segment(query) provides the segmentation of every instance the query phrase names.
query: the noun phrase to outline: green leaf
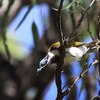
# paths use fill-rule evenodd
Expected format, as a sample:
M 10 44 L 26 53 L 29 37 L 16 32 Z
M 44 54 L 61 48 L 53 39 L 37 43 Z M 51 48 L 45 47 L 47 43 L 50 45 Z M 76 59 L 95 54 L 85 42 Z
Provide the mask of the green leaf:
M 39 38 L 37 28 L 36 24 L 33 22 L 32 27 L 33 37 L 35 48 L 38 49 L 39 43 Z
M 36 2 L 36 0 L 33 0 L 31 1 L 32 3 L 33 6 Z
M 92 35 L 93 38 L 95 38 L 96 34 L 96 30 L 95 26 L 91 21 L 89 27 L 91 33 L 91 35 L 89 33 L 88 30 L 84 31 L 82 36 L 82 40 L 89 38 L 91 38 L 92 40 L 91 36 Z
M 23 60 L 27 55 L 26 51 L 25 53 L 26 46 L 25 48 L 23 44 L 20 43 L 22 42 L 20 42 L 17 40 L 16 40 L 15 36 L 11 33 L 7 31 L 6 35 L 7 41 L 6 39 L 6 43 L 8 47 L 9 52 L 12 58 L 18 59 L 19 60 Z M 5 47 L 3 42 L 3 38 L 1 36 L 0 38 L 0 53 L 6 55 L 6 52 Z

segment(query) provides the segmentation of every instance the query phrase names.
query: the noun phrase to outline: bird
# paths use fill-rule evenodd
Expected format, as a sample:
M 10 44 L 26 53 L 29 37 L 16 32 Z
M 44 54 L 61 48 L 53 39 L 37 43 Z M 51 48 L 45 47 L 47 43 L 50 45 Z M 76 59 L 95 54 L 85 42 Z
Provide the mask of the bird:
M 65 41 L 64 44 L 65 52 L 64 59 L 64 63 L 69 64 L 70 64 L 75 61 L 80 61 L 82 57 L 89 53 L 93 52 L 97 49 L 100 48 L 100 40 L 95 40 L 95 41 L 87 43 L 82 42 L 78 41 Z M 48 65 L 56 63 L 54 64 L 56 64 L 60 56 L 59 51 L 61 47 L 61 45 L 59 41 L 55 43 L 50 46 L 46 55 L 40 62 L 39 65 L 39 69 L 38 67 L 37 72 L 40 72 L 42 69 Z

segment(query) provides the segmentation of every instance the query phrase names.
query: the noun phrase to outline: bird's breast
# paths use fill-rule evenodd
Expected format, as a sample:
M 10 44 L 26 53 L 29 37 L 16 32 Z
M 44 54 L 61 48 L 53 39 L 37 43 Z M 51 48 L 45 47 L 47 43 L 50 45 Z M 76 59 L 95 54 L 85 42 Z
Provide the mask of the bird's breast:
M 70 63 L 70 64 L 75 61 L 79 61 L 81 57 L 82 59 L 83 55 L 87 52 L 87 47 L 85 46 L 81 46 L 79 47 L 71 47 L 66 49 L 66 52 L 64 60 L 65 63 Z

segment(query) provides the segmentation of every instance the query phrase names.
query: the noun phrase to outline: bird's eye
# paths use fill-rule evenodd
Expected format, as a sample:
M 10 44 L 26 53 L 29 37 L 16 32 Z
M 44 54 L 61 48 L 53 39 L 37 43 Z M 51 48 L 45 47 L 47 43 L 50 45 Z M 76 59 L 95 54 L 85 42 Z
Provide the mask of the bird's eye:
M 41 62 L 41 66 L 43 66 L 47 64 L 47 60 L 45 60 Z
M 45 58 L 43 58 L 40 62 L 39 67 L 44 67 L 48 64 L 50 59 L 49 55 L 46 55 Z
M 48 61 L 46 56 L 45 58 L 40 61 L 40 67 L 42 67 L 46 65 Z

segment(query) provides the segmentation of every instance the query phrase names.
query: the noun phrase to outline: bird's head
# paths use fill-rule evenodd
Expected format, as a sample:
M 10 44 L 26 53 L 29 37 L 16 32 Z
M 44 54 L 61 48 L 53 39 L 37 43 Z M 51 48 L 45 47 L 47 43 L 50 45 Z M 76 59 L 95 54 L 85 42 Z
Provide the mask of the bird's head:
M 60 56 L 59 55 L 60 42 L 55 42 L 57 43 L 52 44 L 48 50 L 48 51 L 45 57 L 40 61 L 38 70 L 36 71 L 39 71 L 43 68 L 49 64 L 55 63 L 56 57 Z

